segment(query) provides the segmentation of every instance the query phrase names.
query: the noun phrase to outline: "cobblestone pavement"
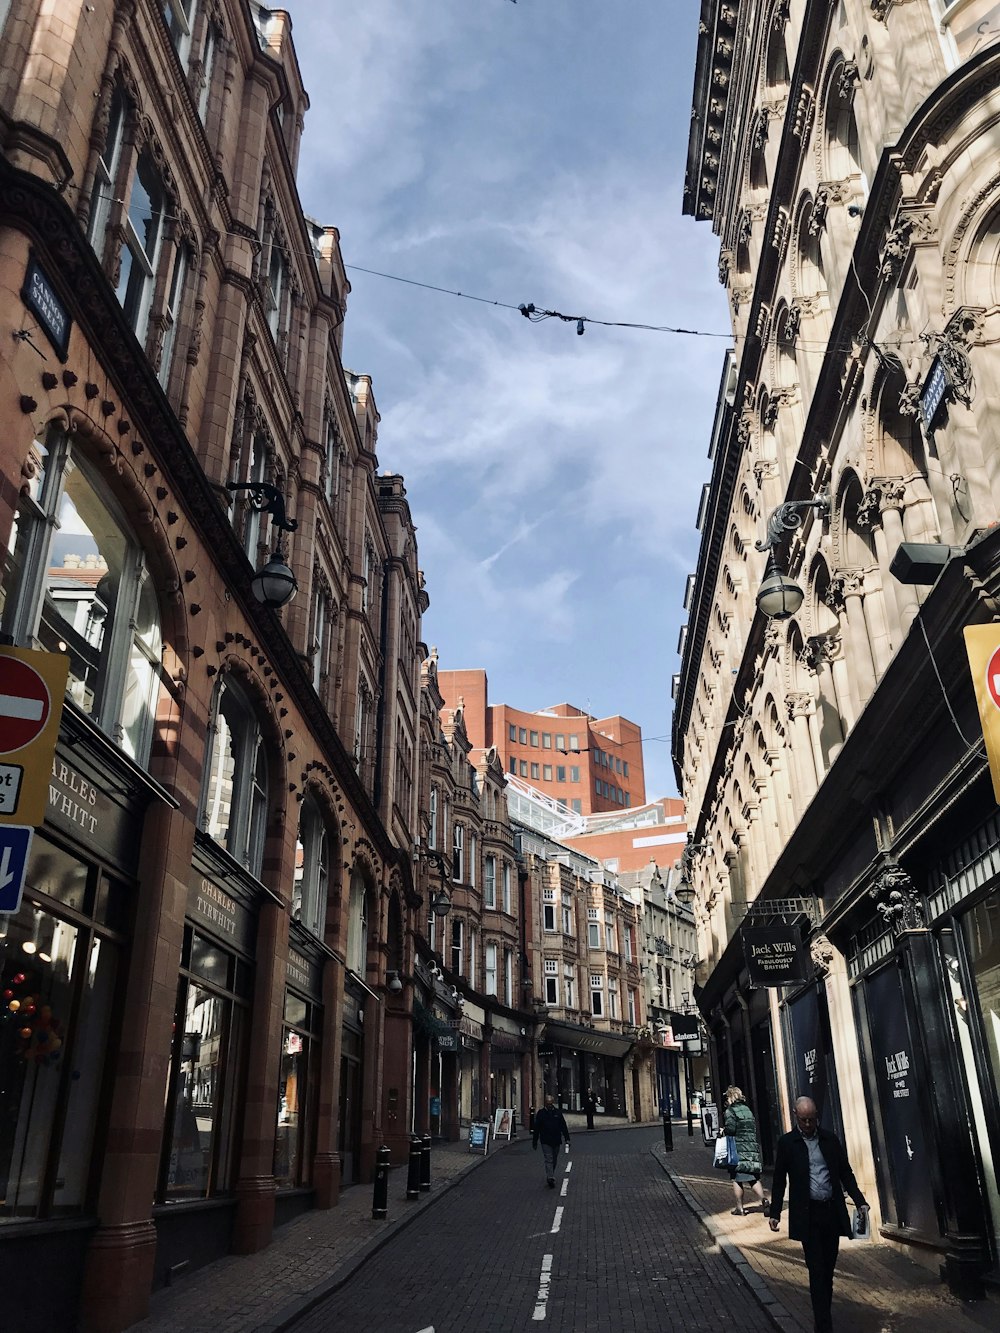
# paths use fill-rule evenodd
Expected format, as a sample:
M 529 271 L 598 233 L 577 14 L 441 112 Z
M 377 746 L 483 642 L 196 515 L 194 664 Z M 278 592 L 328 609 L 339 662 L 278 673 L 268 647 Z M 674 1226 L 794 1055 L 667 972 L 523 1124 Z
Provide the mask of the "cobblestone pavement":
M 396 1238 L 341 1289 L 292 1326 L 296 1333 L 327 1333 L 331 1330 L 364 1330 L 369 1333 L 512 1333 L 537 1327 L 557 1333 L 609 1333 L 613 1329 L 671 1333 L 738 1324 L 742 1333 L 771 1333 L 774 1324 L 734 1267 L 725 1258 L 649 1153 L 657 1131 L 632 1128 L 613 1133 L 574 1134 L 571 1155 L 559 1157 L 557 1189 L 546 1189 L 540 1155 L 523 1142 L 493 1158 L 449 1193 L 445 1203 Z
M 787 1211 L 783 1215 L 780 1233 L 771 1232 L 757 1205 L 743 1217 L 732 1217 L 733 1195 L 727 1175 L 713 1170 L 711 1152 L 698 1133 L 689 1139 L 683 1126 L 674 1126 L 674 1151 L 665 1153 L 661 1136 L 653 1152 L 686 1200 L 734 1263 L 748 1266 L 769 1288 L 773 1301 L 771 1311 L 779 1327 L 788 1333 L 812 1330 L 813 1325 L 801 1245 L 787 1238 Z M 857 1333 L 974 1333 L 978 1328 L 994 1330 L 1000 1326 L 1000 1306 L 995 1301 L 959 1302 L 930 1270 L 906 1258 L 890 1245 L 877 1243 L 861 1245 L 845 1241 L 841 1248 L 834 1285 L 834 1316 L 838 1327 Z

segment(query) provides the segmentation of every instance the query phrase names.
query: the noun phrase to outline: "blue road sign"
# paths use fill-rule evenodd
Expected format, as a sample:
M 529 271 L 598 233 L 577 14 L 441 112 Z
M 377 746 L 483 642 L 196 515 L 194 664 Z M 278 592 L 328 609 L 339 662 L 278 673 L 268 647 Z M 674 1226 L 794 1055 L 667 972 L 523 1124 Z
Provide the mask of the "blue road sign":
M 0 827 L 0 913 L 9 914 L 16 913 L 19 909 L 25 881 L 29 853 L 34 829 L 27 826 L 6 825 Z

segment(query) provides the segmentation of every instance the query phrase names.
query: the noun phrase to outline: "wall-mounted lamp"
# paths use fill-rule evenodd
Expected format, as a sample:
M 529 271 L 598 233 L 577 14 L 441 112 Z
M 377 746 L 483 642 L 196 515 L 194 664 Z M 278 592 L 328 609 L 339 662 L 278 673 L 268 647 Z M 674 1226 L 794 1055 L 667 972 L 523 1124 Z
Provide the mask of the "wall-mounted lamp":
M 297 592 L 297 583 L 294 574 L 285 561 L 279 539 L 270 558 L 251 580 L 251 589 L 255 598 L 260 604 L 277 609 L 289 603 Z M 248 491 L 251 505 L 260 512 L 270 514 L 273 526 L 286 533 L 297 529 L 297 520 L 287 519 L 283 494 L 274 485 L 264 482 L 228 482 L 225 488 L 232 492 L 243 490 Z
M 765 538 L 755 543 L 756 550 L 769 552 L 765 576 L 757 593 L 756 604 L 763 615 L 771 619 L 787 619 L 799 610 L 804 599 L 803 589 L 788 576 L 780 571 L 773 552 L 785 534 L 800 527 L 806 510 L 815 509 L 823 519 L 830 514 L 830 496 L 825 492 L 810 500 L 790 501 L 775 508 L 768 517 Z
M 398 971 L 388 973 L 387 988 L 392 994 L 398 994 L 402 992 L 403 988 L 403 984 Z
M 449 914 L 451 907 L 451 899 L 446 887 L 447 882 L 451 872 L 447 859 L 441 852 L 428 848 L 415 847 L 414 852 L 415 858 L 432 863 L 437 867 L 440 878 L 439 887 L 430 893 L 430 910 L 436 917 L 443 918 Z
M 674 895 L 678 903 L 687 906 L 693 904 L 695 897 L 695 892 L 691 878 L 691 871 L 695 855 L 706 850 L 706 844 L 694 843 L 688 834 L 688 840 L 681 855 L 679 865 L 679 879 Z

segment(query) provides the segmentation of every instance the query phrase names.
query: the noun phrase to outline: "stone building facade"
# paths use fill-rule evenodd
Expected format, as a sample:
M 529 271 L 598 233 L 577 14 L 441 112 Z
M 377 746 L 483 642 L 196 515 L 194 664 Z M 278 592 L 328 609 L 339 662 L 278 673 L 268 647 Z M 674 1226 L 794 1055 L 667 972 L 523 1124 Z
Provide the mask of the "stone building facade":
M 735 349 L 725 363 L 712 444 L 712 469 L 675 700 L 674 757 L 692 835 L 689 863 L 700 937 L 699 1004 L 711 1031 L 716 1080 L 746 1087 L 771 1138 L 787 1123 L 791 1099 L 809 1091 L 846 1141 L 884 1237 L 939 1268 L 956 1289 L 973 1294 L 996 1268 L 1000 1207 L 992 1165 L 1000 1145 L 996 813 L 961 629 L 997 618 L 1000 482 L 995 444 L 1000 418 L 1000 174 L 1000 7 L 988 0 L 702 0 L 684 211 L 710 223 L 720 239 L 719 275 L 730 300 Z M 798 925 L 807 937 L 805 964 L 786 987 L 751 985 L 744 948 L 754 929 Z M 804 595 L 783 619 L 767 619 L 755 606 L 768 540 L 775 571 L 794 579 Z M 945 558 L 919 583 L 895 559 L 901 543 L 927 543 Z
M 419 807 L 421 617 L 427 606 L 403 479 L 377 472 L 378 414 L 369 380 L 342 367 L 341 336 L 349 290 L 335 229 L 303 216 L 294 175 L 307 106 L 286 15 L 251 0 L 70 0 L 55 6 L 15 0 L 0 6 L 0 416 L 0 628 L 7 642 L 69 657 L 69 683 L 44 824 L 36 829 L 21 910 L 0 918 L 4 1000 L 0 1040 L 0 1261 L 5 1275 L 4 1328 L 122 1329 L 145 1314 L 151 1290 L 201 1262 L 267 1245 L 275 1227 L 305 1208 L 335 1205 L 341 1184 L 369 1178 L 378 1142 L 427 1126 L 411 1099 L 412 1016 L 387 987 L 388 972 L 413 974 L 422 907 L 412 853 Z M 298 584 L 298 596 L 280 611 L 258 602 L 250 583 L 276 550 Z

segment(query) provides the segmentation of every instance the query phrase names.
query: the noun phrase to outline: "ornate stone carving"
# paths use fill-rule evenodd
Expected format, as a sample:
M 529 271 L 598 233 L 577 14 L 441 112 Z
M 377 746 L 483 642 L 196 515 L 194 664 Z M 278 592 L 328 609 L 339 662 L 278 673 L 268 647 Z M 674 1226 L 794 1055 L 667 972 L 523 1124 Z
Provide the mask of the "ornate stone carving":
M 789 17 L 790 0 L 777 0 L 772 17 L 772 26 L 777 31 L 781 31 L 787 22 Z
M 728 284 L 730 274 L 734 259 L 733 251 L 723 248 L 720 252 L 718 264 L 718 276 L 720 284 L 724 286 Z
M 776 426 L 777 422 L 779 407 L 779 403 L 775 397 L 768 397 L 764 403 L 761 412 L 761 423 L 762 429 L 766 432 L 772 432 Z
M 810 955 L 817 972 L 824 973 L 828 971 L 837 952 L 825 934 L 817 934 L 812 937 L 809 942 Z
M 876 900 L 878 912 L 895 935 L 904 930 L 922 929 L 924 925 L 924 912 L 922 900 L 909 874 L 897 863 L 891 862 L 881 871 L 869 892 L 871 897 Z
M 803 87 L 794 111 L 791 128 L 794 136 L 804 142 L 808 139 L 814 113 L 814 100 L 812 92 L 808 87 Z
M 802 314 L 802 306 L 797 303 L 789 306 L 783 330 L 783 342 L 791 346 L 796 340 L 800 330 Z
M 880 267 L 881 276 L 889 282 L 898 277 L 910 248 L 910 240 L 913 224 L 911 218 L 905 215 L 899 217 L 887 236 L 882 253 Z
M 921 389 L 920 382 L 913 382 L 906 385 L 901 392 L 898 401 L 898 412 L 903 417 L 916 416 L 919 410 Z
M 837 93 L 842 102 L 852 102 L 860 80 L 860 73 L 856 62 L 852 60 L 846 60 L 838 72 L 836 83 Z
M 815 711 L 815 701 L 813 695 L 807 692 L 795 692 L 788 694 L 785 698 L 785 705 L 787 715 L 790 721 L 797 717 L 807 717 Z
M 738 287 L 733 287 L 731 291 L 731 298 L 733 303 L 734 311 L 738 313 L 739 309 L 744 305 L 748 303 L 752 297 L 753 289 L 751 285 L 743 285 Z
M 884 23 L 896 0 L 870 0 L 870 7 L 874 18 L 878 21 Z
M 748 415 L 745 412 L 740 418 L 737 425 L 737 441 L 741 448 L 746 448 L 749 443 L 751 435 L 751 423 Z
M 834 613 L 839 615 L 844 609 L 844 580 L 838 575 L 831 580 L 823 596 L 822 600 Z
M 807 230 L 811 236 L 818 236 L 825 229 L 829 200 L 829 189 L 826 185 L 818 187 L 811 211 L 807 220 Z
M 762 151 L 768 139 L 769 115 L 767 108 L 762 107 L 757 120 L 752 141 L 752 147 L 754 151 Z
M 752 227 L 753 219 L 749 209 L 744 209 L 740 216 L 737 228 L 737 244 L 749 245 L 752 237 Z
M 861 529 L 871 529 L 879 525 L 881 521 L 882 495 L 881 487 L 876 483 L 872 483 L 866 491 L 857 511 L 856 521 Z

